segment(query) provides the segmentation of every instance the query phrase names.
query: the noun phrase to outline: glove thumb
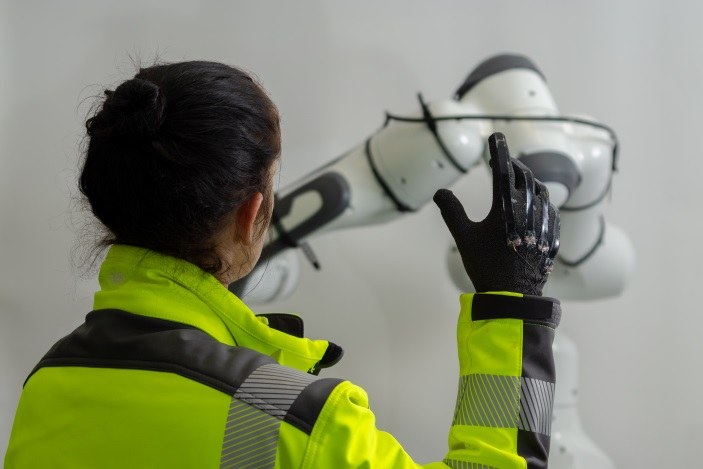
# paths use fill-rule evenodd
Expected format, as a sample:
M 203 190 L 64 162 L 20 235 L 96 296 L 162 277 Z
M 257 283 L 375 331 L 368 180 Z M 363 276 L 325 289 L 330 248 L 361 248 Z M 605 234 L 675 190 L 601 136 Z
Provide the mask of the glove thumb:
M 472 222 L 468 217 L 462 204 L 453 193 L 453 192 L 447 189 L 440 189 L 434 195 L 433 200 L 439 208 L 442 216 L 457 245 L 461 249 L 461 245 L 466 241 Z

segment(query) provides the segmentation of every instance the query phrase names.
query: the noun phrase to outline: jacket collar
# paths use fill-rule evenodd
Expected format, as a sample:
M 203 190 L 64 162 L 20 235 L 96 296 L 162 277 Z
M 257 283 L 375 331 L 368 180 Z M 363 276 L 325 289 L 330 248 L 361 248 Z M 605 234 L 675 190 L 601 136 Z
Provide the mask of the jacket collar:
M 185 261 L 142 248 L 123 245 L 116 245 L 111 247 L 101 267 L 99 275 L 100 289 L 94 296 L 94 310 L 119 309 L 132 313 L 186 324 L 202 330 L 220 342 L 230 345 L 247 347 L 273 357 L 281 364 L 304 371 L 317 372 L 319 368 L 334 365 L 341 357 L 341 348 L 325 340 L 313 340 L 289 334 L 277 329 L 286 329 L 285 323 L 298 324 L 295 334 L 302 336 L 302 319 L 281 320 L 280 316 L 269 328 L 269 320 L 265 315 L 257 317 L 242 301 L 225 287 L 212 275 Z

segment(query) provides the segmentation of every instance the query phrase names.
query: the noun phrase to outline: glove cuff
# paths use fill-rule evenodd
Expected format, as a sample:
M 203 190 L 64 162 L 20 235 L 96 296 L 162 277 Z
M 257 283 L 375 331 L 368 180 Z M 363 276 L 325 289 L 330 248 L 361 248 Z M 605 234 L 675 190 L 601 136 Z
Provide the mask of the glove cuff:
M 513 319 L 520 319 L 532 323 L 544 325 L 554 329 L 559 325 L 561 317 L 561 308 L 559 300 L 553 298 L 529 295 L 525 295 L 508 292 L 492 292 L 488 293 L 477 293 L 473 295 L 472 306 L 472 321 L 509 318 Z

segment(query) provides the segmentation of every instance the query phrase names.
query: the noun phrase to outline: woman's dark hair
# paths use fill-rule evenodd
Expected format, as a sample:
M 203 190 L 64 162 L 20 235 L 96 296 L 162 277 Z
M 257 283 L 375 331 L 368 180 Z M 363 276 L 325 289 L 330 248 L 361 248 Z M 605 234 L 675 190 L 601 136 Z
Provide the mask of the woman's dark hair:
M 257 191 L 269 197 L 271 180 L 270 168 L 280 153 L 280 132 L 278 111 L 265 92 L 249 75 L 235 68 L 220 63 L 194 61 L 160 65 L 140 69 L 133 79 L 127 80 L 112 91 L 106 90 L 104 102 L 85 123 L 89 140 L 79 182 L 80 190 L 88 200 L 93 213 L 110 232 L 101 245 L 125 244 L 143 247 L 187 260 L 214 274 L 226 270 L 215 251 L 215 237 L 223 227 L 227 216 Z M 272 200 L 263 200 L 260 223 L 270 216 Z

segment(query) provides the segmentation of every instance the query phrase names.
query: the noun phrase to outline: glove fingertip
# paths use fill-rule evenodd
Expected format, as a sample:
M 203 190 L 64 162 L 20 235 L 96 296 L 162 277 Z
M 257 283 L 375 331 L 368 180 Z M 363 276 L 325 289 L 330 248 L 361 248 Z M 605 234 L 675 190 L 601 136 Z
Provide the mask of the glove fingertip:
M 442 213 L 443 217 L 445 217 L 449 215 L 454 216 L 465 213 L 463 206 L 459 200 L 450 189 L 440 189 L 435 194 L 433 198 L 434 201 Z
M 442 217 L 445 221 L 453 234 L 456 234 L 455 230 L 460 226 L 465 227 L 471 223 L 460 200 L 456 197 L 452 191 L 447 189 L 439 189 L 433 198 L 434 201 L 440 210 Z
M 436 191 L 433 197 L 433 201 L 440 207 L 448 201 L 455 197 L 452 191 L 448 189 L 443 188 Z

